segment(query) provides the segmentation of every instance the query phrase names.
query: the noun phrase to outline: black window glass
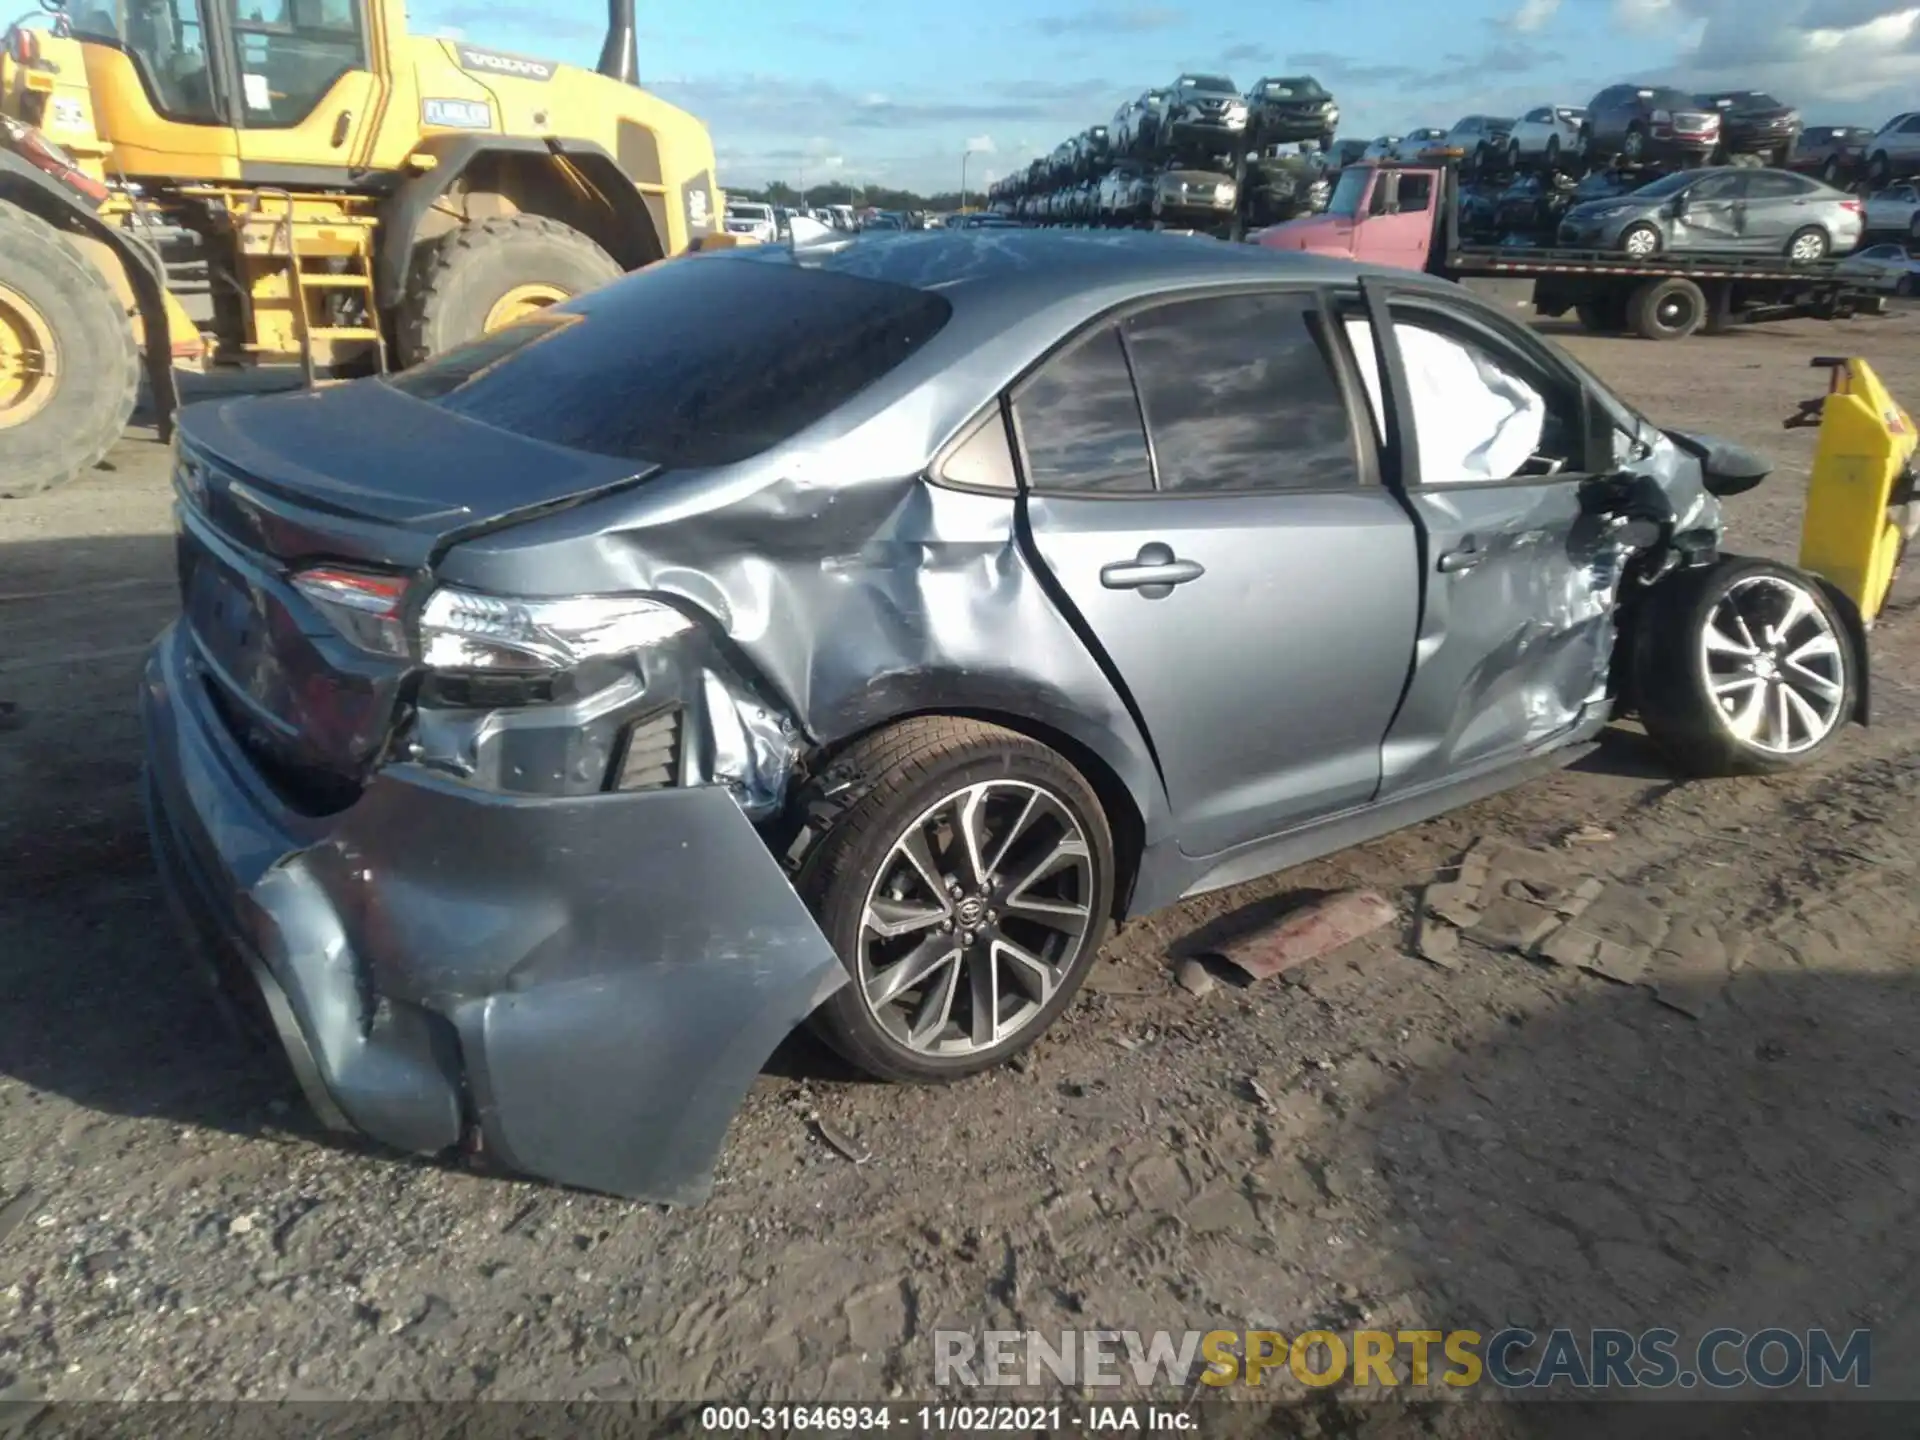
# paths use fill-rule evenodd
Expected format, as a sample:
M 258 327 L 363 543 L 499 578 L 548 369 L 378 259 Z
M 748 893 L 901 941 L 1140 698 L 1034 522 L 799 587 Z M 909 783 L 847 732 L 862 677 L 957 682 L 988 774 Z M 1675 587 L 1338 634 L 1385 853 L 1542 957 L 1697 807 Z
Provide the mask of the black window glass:
M 1812 183 L 1800 177 L 1781 171 L 1754 170 L 1747 178 L 1746 193 L 1748 199 L 1774 199 L 1806 195 L 1814 189 Z
M 1736 199 L 1746 192 L 1746 174 L 1739 172 L 1709 176 L 1693 185 L 1689 192 L 1689 198 L 1696 201 Z
M 822 419 L 901 364 L 942 328 L 952 311 L 944 297 L 905 286 L 761 259 L 722 255 L 685 257 L 661 263 L 449 351 L 386 382 L 404 392 L 501 429 L 552 444 L 679 468 L 731 464 L 759 454 Z
M 1337 487 L 1358 483 L 1348 410 L 1331 366 L 1324 322 L 1313 295 L 1212 296 L 1161 306 L 1127 320 L 1126 339 L 1152 440 L 1161 490 L 1206 493 Z
M 367 66 L 360 28 L 360 7 L 348 0 L 227 0 L 237 41 L 244 122 L 249 128 L 282 128 L 297 125 L 313 111 L 341 76 Z
M 155 110 L 165 118 L 186 123 L 217 124 L 222 120 L 207 56 L 206 34 L 198 7 L 192 0 L 164 0 L 148 5 L 127 7 L 100 0 L 77 0 L 69 9 L 73 33 L 79 39 L 101 41 L 127 53 Z
M 1022 387 L 1013 404 L 1026 457 L 1028 484 L 1037 491 L 1141 494 L 1154 488 L 1137 397 L 1116 328 L 1108 326 L 1050 360 Z

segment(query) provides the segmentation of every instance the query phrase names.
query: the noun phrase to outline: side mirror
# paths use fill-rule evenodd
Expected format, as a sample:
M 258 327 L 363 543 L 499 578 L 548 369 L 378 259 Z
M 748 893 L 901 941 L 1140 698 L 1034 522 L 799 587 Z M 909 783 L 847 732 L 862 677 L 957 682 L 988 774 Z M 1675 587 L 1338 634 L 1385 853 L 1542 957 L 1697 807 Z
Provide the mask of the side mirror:
M 1671 212 L 1676 217 L 1683 217 L 1689 209 L 1689 199 L 1686 192 L 1682 192 L 1674 197 L 1671 206 Z

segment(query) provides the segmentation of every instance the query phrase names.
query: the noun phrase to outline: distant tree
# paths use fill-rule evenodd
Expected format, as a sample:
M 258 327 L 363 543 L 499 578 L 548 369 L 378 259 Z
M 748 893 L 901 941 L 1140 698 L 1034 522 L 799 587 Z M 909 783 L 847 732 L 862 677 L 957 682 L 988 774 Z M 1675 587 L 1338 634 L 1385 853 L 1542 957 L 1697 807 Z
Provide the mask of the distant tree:
M 803 202 L 815 206 L 842 204 L 873 207 L 881 210 L 947 212 L 960 208 L 961 198 L 957 192 L 945 192 L 925 197 L 914 191 L 875 185 L 862 186 L 836 181 L 806 186 Z M 789 207 L 802 204 L 802 194 L 797 188 L 783 181 L 775 181 L 756 189 L 728 187 L 726 192 L 740 199 Z M 968 192 L 969 205 L 978 206 L 984 201 L 984 188 Z

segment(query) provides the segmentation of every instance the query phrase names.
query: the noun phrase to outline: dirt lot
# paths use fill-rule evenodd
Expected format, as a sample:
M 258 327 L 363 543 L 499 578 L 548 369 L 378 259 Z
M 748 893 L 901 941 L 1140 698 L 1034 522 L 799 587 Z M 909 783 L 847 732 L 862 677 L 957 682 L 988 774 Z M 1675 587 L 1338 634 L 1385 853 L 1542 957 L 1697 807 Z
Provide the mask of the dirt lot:
M 934 1330 L 1353 1325 L 1874 1327 L 1874 1391 L 1920 1398 L 1920 984 L 1920 698 L 1920 624 L 1897 612 L 1876 635 L 1876 720 L 1815 774 L 1675 787 L 1627 733 L 1579 769 L 1417 830 L 1136 924 L 1114 940 L 1085 1000 L 1023 1066 L 945 1091 L 894 1092 L 850 1080 L 807 1045 L 783 1053 L 744 1109 L 712 1202 L 673 1214 L 347 1146 L 316 1133 L 279 1067 L 241 1047 L 186 979 L 149 870 L 137 800 L 136 656 L 172 608 L 162 451 L 136 430 L 96 479 L 0 513 L 0 1381 L 57 1397 L 879 1398 L 930 1394 Z M 1453 971 L 1410 957 L 1393 931 L 1282 979 L 1193 996 L 1172 983 L 1167 958 L 1312 890 L 1372 884 L 1403 900 L 1477 836 L 1546 847 L 1558 880 L 1603 877 L 1665 918 L 1664 994 L 1467 945 Z M 1761 445 L 1782 460 L 1773 482 L 1732 505 L 1739 547 L 1790 555 L 1813 442 L 1778 421 L 1825 381 L 1804 366 L 1815 352 L 1866 353 L 1911 405 L 1920 400 L 1920 315 L 1837 326 L 1795 325 L 1673 346 L 1569 336 L 1567 343 L 1652 414 Z M 815 1115 L 871 1157 L 857 1166 L 822 1139 Z

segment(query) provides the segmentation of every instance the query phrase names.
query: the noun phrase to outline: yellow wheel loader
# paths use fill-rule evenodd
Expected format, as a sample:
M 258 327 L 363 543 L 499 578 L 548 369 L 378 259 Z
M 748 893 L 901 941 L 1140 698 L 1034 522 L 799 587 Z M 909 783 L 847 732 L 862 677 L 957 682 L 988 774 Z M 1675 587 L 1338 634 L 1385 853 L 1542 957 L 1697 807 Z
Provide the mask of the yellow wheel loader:
M 597 72 L 406 31 L 403 0 L 39 0 L 47 14 L 7 30 L 0 59 L 0 496 L 33 494 L 94 467 L 123 431 L 145 375 L 163 440 L 178 402 L 176 370 L 300 365 L 308 381 L 403 367 L 635 268 L 726 238 L 711 139 L 701 122 L 638 87 L 632 0 L 609 0 L 609 29 Z

